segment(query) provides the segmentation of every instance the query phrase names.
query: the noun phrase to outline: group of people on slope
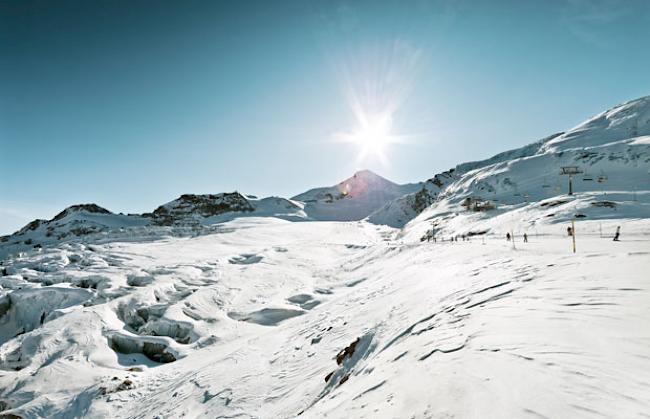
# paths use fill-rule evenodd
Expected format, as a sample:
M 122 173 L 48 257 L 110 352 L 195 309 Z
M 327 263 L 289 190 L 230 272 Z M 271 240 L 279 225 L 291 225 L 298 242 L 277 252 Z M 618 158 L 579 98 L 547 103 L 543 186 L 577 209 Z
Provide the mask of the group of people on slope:
M 434 230 L 428 230 L 424 237 L 422 237 L 421 241 L 425 240 L 428 242 L 432 241 L 437 242 Z M 617 226 L 613 241 L 620 241 L 620 226 Z M 567 234 L 570 238 L 575 233 L 570 225 L 567 229 Z M 509 241 L 514 240 L 514 238 L 509 231 L 506 235 L 506 240 Z M 527 233 L 523 233 L 523 242 L 526 243 L 528 242 L 528 237 Z M 458 236 L 452 236 L 449 241 L 451 242 L 458 241 Z M 469 236 L 461 235 L 462 241 L 469 240 Z
M 514 234 L 512 237 L 510 233 L 507 233 L 506 236 L 506 240 L 509 241 L 514 240 Z M 523 236 L 523 242 L 526 243 L 528 242 L 528 237 L 527 233 L 524 233 Z

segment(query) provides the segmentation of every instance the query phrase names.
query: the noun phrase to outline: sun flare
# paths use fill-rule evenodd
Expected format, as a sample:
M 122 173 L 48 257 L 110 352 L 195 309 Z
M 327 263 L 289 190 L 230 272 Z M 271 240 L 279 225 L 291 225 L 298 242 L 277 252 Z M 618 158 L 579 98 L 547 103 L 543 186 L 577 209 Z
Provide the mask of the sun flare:
M 363 163 L 364 167 L 378 163 L 385 167 L 390 165 L 390 155 L 393 145 L 412 142 L 411 134 L 404 132 L 404 112 L 399 112 L 413 88 L 420 55 L 420 51 L 401 41 L 396 41 L 387 45 L 358 51 L 341 64 L 340 72 L 345 95 L 353 117 L 352 124 L 343 132 L 336 132 L 331 136 L 331 141 L 349 143 L 358 150 L 357 164 Z
M 371 154 L 382 155 L 386 146 L 390 141 L 391 119 L 389 115 L 369 115 L 361 119 L 359 126 L 356 132 L 352 134 L 352 141 L 361 147 L 362 154 Z

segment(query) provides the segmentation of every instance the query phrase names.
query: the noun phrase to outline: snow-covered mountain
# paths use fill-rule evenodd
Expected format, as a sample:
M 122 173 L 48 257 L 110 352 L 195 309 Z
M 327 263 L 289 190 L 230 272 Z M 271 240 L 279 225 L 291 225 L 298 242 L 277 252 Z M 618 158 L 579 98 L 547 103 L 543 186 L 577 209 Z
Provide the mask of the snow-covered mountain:
M 420 190 L 399 197 L 387 203 L 373 212 L 368 217 L 368 221 L 377 224 L 389 225 L 390 227 L 400 228 L 431 205 L 435 203 L 438 198 L 441 191 L 458 178 L 456 174 L 456 168 L 451 170 L 438 174 L 422 183 Z
M 182 195 L 177 199 L 158 207 L 150 214 L 144 214 L 151 218 L 154 224 L 159 225 L 171 225 L 186 224 L 195 225 L 200 224 L 207 218 L 219 216 L 226 213 L 234 212 L 244 213 L 253 212 L 254 208 L 246 198 L 237 192 L 227 193 L 202 195 L 186 194 Z
M 611 143 L 650 135 L 650 96 L 641 98 L 618 105 L 588 120 L 563 134 L 544 142 L 542 149 L 546 151 L 552 151 L 559 152 L 579 148 L 604 146 Z
M 357 221 L 364 218 L 388 202 L 418 189 L 418 184 L 397 185 L 369 171 L 360 171 L 348 179 L 332 187 L 316 188 L 289 199 L 278 197 L 259 198 L 243 195 L 237 192 L 213 194 L 185 194 L 174 200 L 160 206 L 150 213 L 138 214 L 115 214 L 94 204 L 72 205 L 50 220 L 34 220 L 14 234 L 0 237 L 0 257 L 9 253 L 26 250 L 57 242 L 78 239 L 89 235 L 121 232 L 123 236 L 137 237 L 142 234 L 148 235 L 153 227 L 167 227 L 167 233 L 176 235 L 195 234 L 202 226 L 210 226 L 240 217 L 273 217 L 292 221 L 323 220 Z M 146 231 L 138 227 L 150 227 Z
M 360 171 L 337 185 L 312 189 L 289 199 L 274 197 L 259 199 L 234 192 L 208 195 L 186 194 L 145 214 L 114 214 L 93 204 L 76 205 L 68 208 L 51 220 L 35 220 L 13 235 L 0 237 L 0 255 L 93 234 L 127 230 L 142 226 L 193 227 L 208 226 L 242 216 L 269 216 L 289 220 L 354 221 L 366 218 L 369 222 L 401 228 L 416 218 L 434 223 L 439 214 L 473 212 L 471 219 L 484 221 L 515 207 L 529 206 L 543 210 L 529 216 L 529 223 L 537 222 L 541 217 L 555 217 L 554 221 L 563 221 L 578 213 L 583 217 L 627 217 L 647 214 L 649 172 L 650 122 L 650 97 L 645 97 L 616 106 L 563 133 L 558 133 L 523 147 L 501 153 L 481 161 L 462 163 L 421 183 L 398 185 L 368 170 Z M 576 193 L 568 200 L 550 206 L 543 201 L 568 193 L 567 177 L 560 174 L 563 167 L 575 166 L 581 173 L 573 177 L 573 188 Z M 464 228 L 453 227 L 446 232 L 466 233 L 475 227 L 462 217 L 456 219 Z M 423 223 L 416 230 L 420 233 L 424 227 Z
M 292 200 L 304 202 L 304 211 L 311 220 L 331 221 L 354 221 L 363 219 L 389 202 L 406 194 L 416 191 L 420 188 L 420 184 L 412 184 L 398 185 L 368 170 L 364 170 L 356 173 L 350 178 L 330 187 L 316 188 L 293 197 Z
M 435 222 L 434 218 L 446 217 L 450 213 L 461 213 L 467 216 L 455 218 L 457 226 L 447 231 L 462 234 L 479 227 L 467 220 L 487 220 L 506 211 L 524 207 L 537 208 L 541 211 L 530 212 L 527 222 L 534 223 L 545 217 L 557 222 L 566 220 L 578 214 L 581 218 L 590 217 L 621 218 L 650 216 L 650 197 L 648 193 L 650 182 L 650 97 L 645 97 L 615 107 L 564 133 L 555 134 L 529 145 L 502 153 L 485 160 L 460 164 L 451 170 L 435 176 L 440 182 L 427 181 L 426 195 L 418 201 L 416 194 L 398 198 L 370 216 L 370 221 L 398 227 L 402 227 L 422 212 L 420 219 Z M 572 187 L 574 194 L 568 197 L 568 175 L 561 175 L 563 167 L 575 167 L 580 173 L 572 176 Z M 561 203 L 555 201 L 550 207 L 546 200 L 562 196 Z M 432 205 L 425 210 L 420 201 L 428 201 Z
M 60 242 L 89 235 L 99 234 L 126 228 L 144 226 L 149 224 L 149 220 L 140 215 L 133 215 L 115 214 L 95 204 L 81 204 L 68 207 L 49 220 L 38 219 L 31 222 L 14 234 L 0 237 L 0 258 L 11 252 L 28 250 L 34 248 L 38 248 Z
M 113 213 L 95 204 L 84 204 L 69 206 L 50 220 L 34 220 L 12 235 L 0 237 L 0 258 L 12 253 L 28 250 L 66 241 L 83 240 L 108 236 L 135 239 L 139 237 L 150 236 L 156 237 L 161 234 L 180 235 L 195 234 L 201 232 L 203 228 L 239 217 L 247 216 L 264 217 L 274 217 L 289 220 L 304 220 L 306 216 L 300 203 L 277 197 L 258 198 L 250 196 L 246 197 L 237 192 L 199 195 L 186 194 L 157 208 L 151 213 L 123 215 Z

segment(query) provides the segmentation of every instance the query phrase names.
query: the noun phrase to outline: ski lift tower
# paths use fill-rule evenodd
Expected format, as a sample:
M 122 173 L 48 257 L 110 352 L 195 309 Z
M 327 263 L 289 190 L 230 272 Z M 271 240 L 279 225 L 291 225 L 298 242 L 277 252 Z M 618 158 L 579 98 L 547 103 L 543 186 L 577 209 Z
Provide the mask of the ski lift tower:
M 562 166 L 561 169 L 560 175 L 567 175 L 568 177 L 568 195 L 573 195 L 573 190 L 572 179 L 574 175 L 582 173 L 578 166 Z

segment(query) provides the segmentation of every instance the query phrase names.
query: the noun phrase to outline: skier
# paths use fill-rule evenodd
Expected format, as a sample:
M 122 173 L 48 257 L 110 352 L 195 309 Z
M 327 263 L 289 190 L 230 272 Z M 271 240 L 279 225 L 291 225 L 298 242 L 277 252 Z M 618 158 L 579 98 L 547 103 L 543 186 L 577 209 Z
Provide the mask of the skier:
M 620 226 L 617 226 L 616 232 L 614 237 L 613 241 L 621 241 L 619 240 L 620 234 Z
M 571 227 L 567 227 L 567 233 L 569 237 L 573 235 L 573 232 Z
M 528 241 L 528 237 L 526 233 L 523 234 L 523 239 L 524 243 L 527 243 Z
M 509 241 L 511 240 L 511 236 L 509 232 L 506 234 L 506 240 Z

